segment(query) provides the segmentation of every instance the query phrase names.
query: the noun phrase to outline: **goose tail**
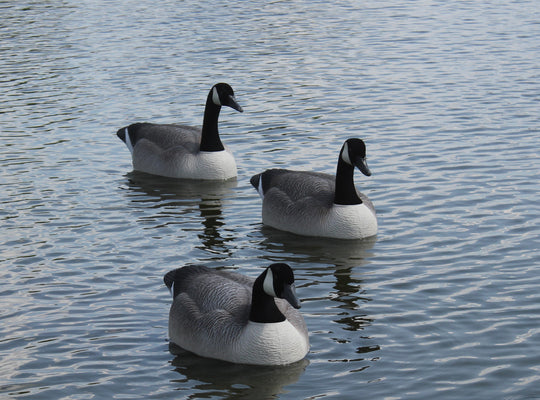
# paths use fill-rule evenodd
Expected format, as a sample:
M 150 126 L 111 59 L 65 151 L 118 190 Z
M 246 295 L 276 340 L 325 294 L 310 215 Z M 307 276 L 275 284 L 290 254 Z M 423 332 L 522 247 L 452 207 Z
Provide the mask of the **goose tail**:
M 173 270 L 166 273 L 163 279 L 165 284 L 170 291 L 173 292 L 174 287 L 174 283 L 177 270 Z
M 118 138 L 124 142 L 131 153 L 133 153 L 133 145 L 130 134 L 129 133 L 129 125 L 125 127 L 121 128 L 117 131 L 116 136 L 117 134 Z
M 250 182 L 252 186 L 256 189 L 258 193 L 261 197 L 262 199 L 264 196 L 264 191 L 262 185 L 262 173 L 261 173 L 251 177 Z

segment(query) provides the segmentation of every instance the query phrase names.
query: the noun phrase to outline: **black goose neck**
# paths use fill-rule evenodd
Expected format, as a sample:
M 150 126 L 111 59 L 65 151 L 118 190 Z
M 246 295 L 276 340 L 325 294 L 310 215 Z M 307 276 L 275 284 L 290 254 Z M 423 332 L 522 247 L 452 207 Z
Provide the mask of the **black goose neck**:
M 340 153 L 336 174 L 334 204 L 349 205 L 361 204 L 363 202 L 358 195 L 354 183 L 354 166 L 351 165 L 343 161 Z
M 215 104 L 212 100 L 212 89 L 207 98 L 204 115 L 201 137 L 200 150 L 203 151 L 221 151 L 225 149 L 220 139 L 218 129 L 218 120 L 221 106 Z
M 253 287 L 251 308 L 249 320 L 253 322 L 266 323 L 272 323 L 281 322 L 286 319 L 277 306 L 273 297 L 265 293 L 263 286 L 264 277 L 267 275 L 263 274 L 256 279 Z

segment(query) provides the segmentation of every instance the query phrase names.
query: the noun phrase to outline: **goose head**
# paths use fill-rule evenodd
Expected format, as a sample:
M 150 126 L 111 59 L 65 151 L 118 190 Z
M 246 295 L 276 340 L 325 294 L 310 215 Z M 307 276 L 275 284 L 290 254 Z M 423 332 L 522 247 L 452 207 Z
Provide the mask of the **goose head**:
M 293 307 L 297 309 L 300 308 L 300 302 L 296 294 L 292 269 L 287 264 L 282 263 L 278 263 L 269 265 L 255 281 L 253 287 L 251 307 L 249 320 L 253 322 L 266 323 L 283 322 L 286 318 L 276 305 L 274 298 L 285 299 Z
M 294 308 L 298 309 L 301 307 L 300 302 L 296 294 L 296 290 L 294 280 L 294 275 L 290 266 L 284 263 L 276 263 L 271 265 L 266 269 L 263 284 L 263 289 L 266 294 L 272 297 L 275 297 L 287 300 Z
M 231 86 L 226 83 L 218 83 L 214 85 L 210 91 L 211 101 L 217 106 L 227 106 L 232 108 L 240 112 L 244 112 L 242 108 L 238 103 L 235 97 L 234 92 Z
M 362 200 L 359 196 L 355 187 L 353 177 L 355 166 L 366 176 L 370 176 L 371 172 L 366 161 L 366 147 L 364 142 L 360 139 L 354 138 L 350 138 L 345 141 L 340 152 L 336 174 L 336 183 L 334 199 L 334 204 L 349 205 L 362 204 Z
M 352 138 L 347 140 L 346 140 L 341 150 L 340 156 L 340 160 L 353 167 L 357 167 L 363 174 L 367 176 L 371 176 L 371 172 L 367 164 L 366 157 L 366 146 L 362 139 Z

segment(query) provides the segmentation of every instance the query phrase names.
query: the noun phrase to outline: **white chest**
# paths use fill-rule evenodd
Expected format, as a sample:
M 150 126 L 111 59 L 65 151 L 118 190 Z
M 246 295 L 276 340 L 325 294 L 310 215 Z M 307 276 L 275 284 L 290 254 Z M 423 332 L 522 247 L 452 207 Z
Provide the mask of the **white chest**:
M 233 178 L 237 176 L 237 167 L 233 156 L 229 151 L 225 150 L 224 151 L 214 152 L 200 152 L 193 156 L 185 158 L 185 162 L 181 165 L 180 169 L 186 171 L 186 178 L 199 179 L 208 179 L 223 180 Z
M 288 321 L 276 323 L 261 323 L 249 322 L 246 326 L 241 336 L 239 336 L 231 350 L 230 360 L 234 362 L 265 365 L 280 365 L 289 364 L 303 359 L 309 350 L 309 341 L 307 337 L 303 335 Z
M 373 236 L 377 234 L 378 226 L 376 217 L 372 211 L 365 204 L 353 205 L 339 205 L 335 204 L 329 211 L 328 215 L 323 219 L 321 228 L 326 231 L 327 235 L 331 237 L 347 239 L 358 239 Z

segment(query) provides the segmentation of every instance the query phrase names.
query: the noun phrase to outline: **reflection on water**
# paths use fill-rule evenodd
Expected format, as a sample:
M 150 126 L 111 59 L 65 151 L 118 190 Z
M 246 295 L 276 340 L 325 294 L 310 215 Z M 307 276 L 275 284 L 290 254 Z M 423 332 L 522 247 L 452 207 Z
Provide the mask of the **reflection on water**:
M 230 197 L 233 189 L 237 187 L 237 180 L 219 181 L 211 181 L 168 178 L 136 171 L 133 171 L 126 174 L 130 190 L 136 193 L 142 193 L 149 197 L 149 200 L 158 203 L 156 207 L 167 206 L 171 205 L 168 200 L 186 200 L 190 201 L 194 204 L 202 199 L 215 200 L 221 200 L 226 197 Z
M 199 204 L 200 214 L 204 228 L 198 235 L 201 240 L 202 246 L 199 246 L 200 249 L 205 249 L 209 251 L 223 254 L 223 252 L 231 254 L 226 242 L 230 242 L 233 238 L 223 238 L 220 234 L 220 230 L 224 224 L 222 212 L 221 202 L 217 201 L 210 201 L 207 199 L 202 199 Z
M 275 254 L 281 257 L 290 257 L 290 262 L 297 261 L 300 256 L 304 262 L 311 262 L 334 265 L 336 269 L 347 268 L 352 268 L 356 266 L 364 260 L 372 256 L 371 250 L 377 241 L 377 236 L 358 240 L 342 240 L 329 238 L 307 237 L 297 235 L 282 231 L 266 226 L 262 226 L 261 231 L 266 238 L 259 245 L 261 249 L 271 254 Z
M 228 363 L 223 361 L 200 357 L 186 351 L 171 343 L 168 349 L 176 356 L 172 362 L 177 372 L 185 378 L 173 380 L 179 384 L 178 388 L 180 392 L 184 389 L 182 383 L 189 383 L 185 389 L 192 390 L 193 387 L 204 392 L 204 397 L 211 396 L 218 396 L 222 398 L 271 399 L 287 391 L 285 387 L 297 382 L 310 363 L 305 359 L 290 365 L 277 367 L 244 365 Z M 197 381 L 195 385 L 188 381 Z
M 222 237 L 221 233 L 224 223 L 224 217 L 222 213 L 222 205 L 225 200 L 233 196 L 237 184 L 237 180 L 219 181 L 212 181 L 181 179 L 175 179 L 148 174 L 137 171 L 132 171 L 126 175 L 131 200 L 137 207 L 142 204 L 159 211 L 151 216 L 145 216 L 146 220 L 157 220 L 161 217 L 169 218 L 171 214 L 180 216 L 186 213 L 192 213 L 198 208 L 198 215 L 203 229 L 185 228 L 190 230 L 194 230 L 201 241 L 199 248 L 222 255 L 230 254 L 230 248 L 226 244 L 234 239 L 230 237 Z M 159 221 L 156 226 L 160 226 Z

